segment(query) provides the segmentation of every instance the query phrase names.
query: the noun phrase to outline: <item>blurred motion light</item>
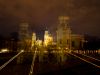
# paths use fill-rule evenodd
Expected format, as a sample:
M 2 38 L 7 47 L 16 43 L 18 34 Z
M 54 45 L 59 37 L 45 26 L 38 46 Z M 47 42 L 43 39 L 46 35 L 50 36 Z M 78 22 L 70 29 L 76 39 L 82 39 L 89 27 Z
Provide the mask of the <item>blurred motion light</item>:
M 21 50 L 21 52 L 24 52 L 24 50 Z
M 5 49 L 1 49 L 0 53 L 4 53 L 9 52 L 9 51 L 6 47 Z

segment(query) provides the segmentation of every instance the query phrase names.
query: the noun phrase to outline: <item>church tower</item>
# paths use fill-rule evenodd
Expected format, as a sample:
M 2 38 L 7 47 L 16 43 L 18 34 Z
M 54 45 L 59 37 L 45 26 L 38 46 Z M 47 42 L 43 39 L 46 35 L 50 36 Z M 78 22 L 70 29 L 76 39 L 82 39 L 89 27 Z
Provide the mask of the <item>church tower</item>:
M 59 19 L 57 30 L 57 45 L 62 48 L 70 49 L 71 47 L 71 30 L 68 24 L 69 21 L 69 17 L 65 16 L 59 16 L 58 21 Z
M 21 23 L 19 26 L 19 38 L 21 41 L 24 40 L 28 39 L 29 35 L 29 31 L 28 30 L 29 26 L 28 23 Z

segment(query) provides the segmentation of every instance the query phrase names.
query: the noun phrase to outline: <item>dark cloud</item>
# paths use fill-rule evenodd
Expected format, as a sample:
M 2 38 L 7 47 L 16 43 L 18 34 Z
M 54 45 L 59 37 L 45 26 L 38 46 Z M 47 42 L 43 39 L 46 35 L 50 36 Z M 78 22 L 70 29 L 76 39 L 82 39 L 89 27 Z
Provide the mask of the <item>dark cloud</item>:
M 0 33 L 9 33 L 13 31 L 16 31 L 18 26 L 21 22 L 28 22 L 31 26 L 34 32 L 35 31 L 40 31 L 45 29 L 45 25 L 46 26 L 51 30 L 56 29 L 57 17 L 60 15 L 66 15 L 70 17 L 70 26 L 71 26 L 74 33 L 78 33 L 82 34 L 89 33 L 91 35 L 95 35 L 100 36 L 99 28 L 100 22 L 99 23 L 100 17 L 100 0 L 0 0 Z

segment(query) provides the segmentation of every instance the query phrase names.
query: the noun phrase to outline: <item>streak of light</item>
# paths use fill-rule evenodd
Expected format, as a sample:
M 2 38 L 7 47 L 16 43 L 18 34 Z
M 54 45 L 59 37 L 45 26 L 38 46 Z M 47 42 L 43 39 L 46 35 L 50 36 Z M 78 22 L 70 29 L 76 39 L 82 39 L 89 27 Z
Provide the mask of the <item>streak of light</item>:
M 77 54 L 80 54 L 89 58 L 96 60 L 96 61 L 100 61 L 100 60 L 93 57 L 81 53 L 77 53 Z M 76 53 L 76 52 L 75 52 Z
M 0 67 L 0 71 L 5 67 L 13 60 L 17 57 L 22 53 L 25 51 L 21 50 L 20 52 L 9 60 Z
M 100 66 L 97 65 L 93 63 L 82 58 L 78 56 L 68 52 L 67 53 L 80 59 L 94 66 L 98 68 L 100 68 Z
M 9 51 L 8 49 L 1 49 L 0 53 L 10 52 Z
M 37 48 L 34 54 L 32 62 L 31 67 L 29 74 L 30 75 L 34 74 L 33 73 L 34 64 L 37 53 Z

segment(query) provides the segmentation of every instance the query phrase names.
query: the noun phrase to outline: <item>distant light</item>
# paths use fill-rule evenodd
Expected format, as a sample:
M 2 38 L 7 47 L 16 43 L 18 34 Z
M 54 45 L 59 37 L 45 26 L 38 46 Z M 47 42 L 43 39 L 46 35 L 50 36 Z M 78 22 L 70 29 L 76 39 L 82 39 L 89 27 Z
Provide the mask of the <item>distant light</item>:
M 21 52 L 24 52 L 24 50 L 21 50 Z
M 58 47 L 58 49 L 61 49 L 61 47 Z
M 45 50 L 44 53 L 48 53 L 49 52 Z
M 5 49 L 1 49 L 0 53 L 2 53 L 9 52 L 9 51 L 6 47 Z
M 66 49 L 68 49 L 67 47 Z

